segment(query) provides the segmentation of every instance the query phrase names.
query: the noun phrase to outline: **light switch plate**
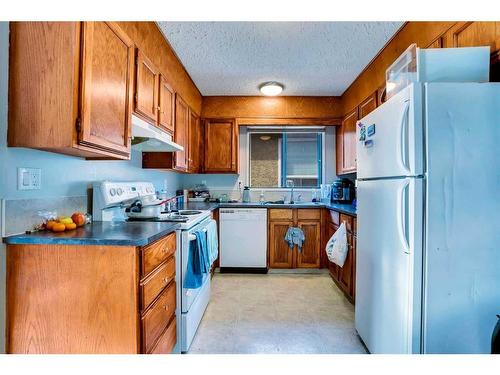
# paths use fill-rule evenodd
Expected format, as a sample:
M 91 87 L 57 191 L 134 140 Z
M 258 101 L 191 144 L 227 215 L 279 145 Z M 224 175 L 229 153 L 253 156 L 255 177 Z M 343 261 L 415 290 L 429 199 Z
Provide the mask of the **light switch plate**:
M 37 168 L 18 168 L 18 176 L 17 180 L 18 186 L 18 190 L 37 190 L 41 189 L 41 169 Z

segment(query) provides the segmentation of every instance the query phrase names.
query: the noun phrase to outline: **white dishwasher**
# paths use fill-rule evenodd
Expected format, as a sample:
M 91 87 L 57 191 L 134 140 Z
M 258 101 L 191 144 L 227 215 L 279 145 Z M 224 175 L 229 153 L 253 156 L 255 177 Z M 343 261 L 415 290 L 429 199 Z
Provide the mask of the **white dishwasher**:
M 258 273 L 267 272 L 267 208 L 220 208 L 220 272 L 249 272 Z

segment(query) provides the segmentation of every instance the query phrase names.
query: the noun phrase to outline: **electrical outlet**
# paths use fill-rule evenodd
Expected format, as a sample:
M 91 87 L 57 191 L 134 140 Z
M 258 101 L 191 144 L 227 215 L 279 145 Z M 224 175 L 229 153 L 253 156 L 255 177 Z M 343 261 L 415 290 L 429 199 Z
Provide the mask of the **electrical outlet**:
M 37 168 L 18 168 L 18 176 L 17 180 L 18 186 L 18 190 L 37 190 L 41 189 L 41 169 Z

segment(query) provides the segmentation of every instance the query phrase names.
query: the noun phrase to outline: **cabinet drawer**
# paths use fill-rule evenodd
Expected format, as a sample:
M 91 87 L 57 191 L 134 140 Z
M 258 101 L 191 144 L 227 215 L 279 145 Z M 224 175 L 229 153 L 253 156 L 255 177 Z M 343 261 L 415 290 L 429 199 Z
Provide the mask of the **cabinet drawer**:
M 345 223 L 346 228 L 348 232 L 352 232 L 353 228 L 353 217 L 348 215 L 342 214 L 340 214 L 340 219 L 341 223 Z
M 150 354 L 170 354 L 175 346 L 177 340 L 176 331 L 176 318 L 174 317 L 167 328 L 161 336 L 157 343 L 151 351 Z
M 152 244 L 147 246 L 142 249 L 141 276 L 142 277 L 146 276 L 152 271 L 161 263 L 166 259 L 175 253 L 176 249 L 176 236 L 175 232 L 170 234 L 166 237 L 157 241 Z
M 293 214 L 292 209 L 270 209 L 269 212 L 269 216 L 270 220 L 292 220 L 293 216 Z
M 142 310 L 146 309 L 149 305 L 158 295 L 175 277 L 175 257 L 171 257 L 170 259 L 163 263 L 151 274 L 145 279 L 141 283 L 140 289 L 141 291 L 141 308 Z
M 340 216 L 339 212 L 331 210 L 329 210 L 329 219 L 333 224 L 340 225 Z
M 149 352 L 165 328 L 175 312 L 176 306 L 176 283 L 172 282 L 169 287 L 166 288 L 143 317 L 141 322 L 142 328 L 142 336 L 143 348 L 145 352 Z
M 321 209 L 298 209 L 297 211 L 299 220 L 320 220 L 321 213 Z

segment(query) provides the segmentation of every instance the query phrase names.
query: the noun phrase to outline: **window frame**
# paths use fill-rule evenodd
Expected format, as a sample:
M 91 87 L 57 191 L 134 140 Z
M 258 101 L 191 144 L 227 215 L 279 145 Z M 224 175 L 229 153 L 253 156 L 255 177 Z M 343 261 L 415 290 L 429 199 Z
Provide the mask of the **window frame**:
M 318 185 L 315 187 L 301 187 L 303 186 L 294 187 L 294 190 L 316 190 L 320 188 L 321 184 L 324 184 L 324 180 L 326 175 L 325 170 L 325 156 L 326 152 L 325 147 L 326 130 L 325 127 L 289 127 L 285 126 L 281 127 L 269 127 L 259 126 L 258 129 L 248 127 L 246 134 L 246 167 L 245 186 L 248 186 L 252 190 L 281 191 L 290 191 L 292 188 L 282 187 L 251 187 L 251 136 L 255 134 L 284 133 L 288 131 L 292 133 L 317 133 L 317 135 L 321 137 L 321 143 L 318 142 L 318 147 L 321 147 L 321 151 L 318 153 L 319 157 L 320 166 L 318 169 Z M 278 142 L 278 159 L 280 163 L 280 167 L 278 170 L 280 184 L 283 184 L 283 179 L 287 176 L 283 176 L 283 170 L 282 166 L 283 162 L 282 156 L 284 151 L 282 147 L 283 142 Z

